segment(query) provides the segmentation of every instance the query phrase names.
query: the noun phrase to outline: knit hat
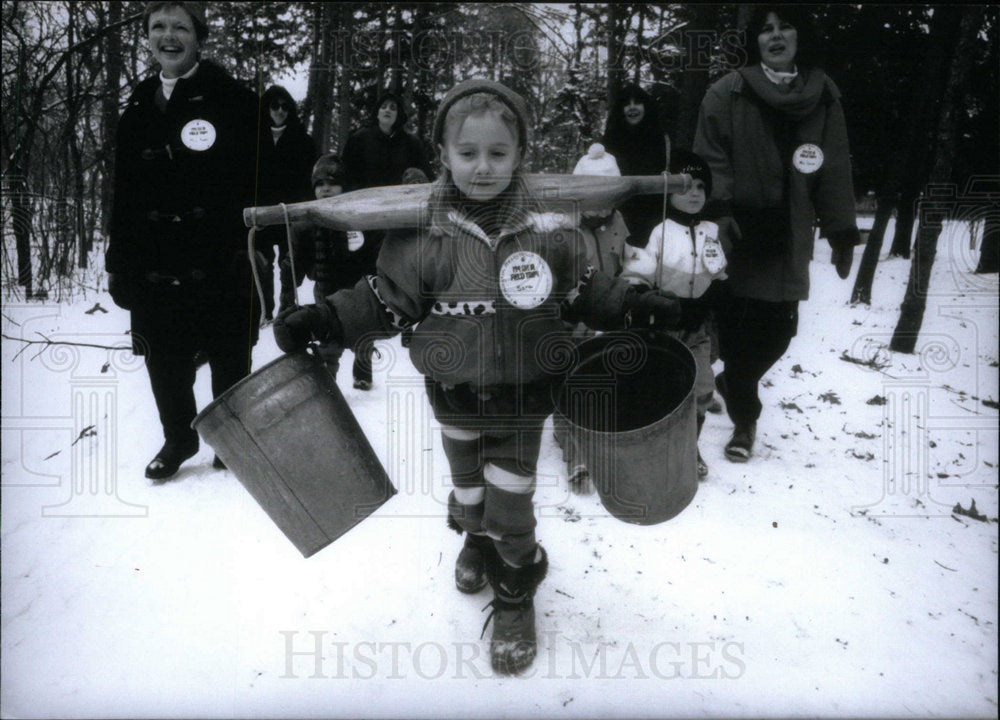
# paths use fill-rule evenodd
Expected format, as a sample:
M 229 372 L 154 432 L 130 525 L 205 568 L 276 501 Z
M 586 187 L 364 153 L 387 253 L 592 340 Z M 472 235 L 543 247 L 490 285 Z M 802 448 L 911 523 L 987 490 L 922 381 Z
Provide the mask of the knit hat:
M 323 155 L 317 160 L 312 169 L 311 181 L 314 188 L 321 181 L 325 180 L 343 186 L 345 181 L 343 164 L 338 155 L 331 153 Z
M 594 175 L 618 177 L 621 173 L 614 156 L 607 152 L 602 144 L 594 143 L 589 148 L 587 154 L 578 161 L 573 172 L 574 175 Z
M 402 173 L 401 183 L 405 185 L 412 184 L 421 184 L 431 182 L 422 169 L 415 167 L 409 167 Z
M 440 103 L 434 122 L 431 140 L 436 152 L 438 146 L 443 145 L 443 139 L 446 116 L 451 107 L 461 98 L 478 93 L 487 93 L 495 95 L 510 108 L 516 117 L 519 133 L 519 140 L 522 151 L 527 148 L 528 140 L 529 115 L 526 103 L 520 95 L 501 84 L 487 79 L 474 78 L 460 82 L 451 89 Z
M 153 13 L 173 7 L 182 8 L 190 16 L 195 27 L 196 37 L 199 42 L 203 41 L 208 35 L 208 27 L 204 2 L 188 0 L 180 1 L 160 1 L 148 2 L 145 7 L 142 18 L 142 28 L 144 36 L 148 37 L 149 25 L 150 18 Z
M 707 163 L 696 153 L 681 149 L 674 149 L 671 154 L 669 172 L 673 174 L 688 174 L 694 179 L 702 180 L 705 186 L 705 196 L 710 197 L 712 189 L 712 173 Z

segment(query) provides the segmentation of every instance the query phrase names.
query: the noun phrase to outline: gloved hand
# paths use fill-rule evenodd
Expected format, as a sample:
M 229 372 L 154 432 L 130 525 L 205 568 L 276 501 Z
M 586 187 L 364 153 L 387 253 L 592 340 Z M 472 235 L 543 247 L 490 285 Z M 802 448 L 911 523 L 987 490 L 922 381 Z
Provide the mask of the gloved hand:
M 332 344 L 341 342 L 343 333 L 342 326 L 333 309 L 328 304 L 322 303 L 287 309 L 277 317 L 273 326 L 275 339 L 279 348 L 286 353 L 295 352 L 305 348 L 312 339 L 321 343 Z
M 670 330 L 679 329 L 681 318 L 681 307 L 677 298 L 665 296 L 658 292 L 644 287 L 640 287 L 630 293 L 626 301 L 626 326 L 633 328 L 650 328 Z
M 108 288 L 113 302 L 119 307 L 126 310 L 131 310 L 133 305 L 134 298 L 132 285 L 128 277 L 125 273 L 108 273 Z
M 854 247 L 860 244 L 860 233 L 857 227 L 847 229 L 830 233 L 828 240 L 831 247 L 831 263 L 835 265 L 839 277 L 844 280 L 849 276 L 854 254 Z

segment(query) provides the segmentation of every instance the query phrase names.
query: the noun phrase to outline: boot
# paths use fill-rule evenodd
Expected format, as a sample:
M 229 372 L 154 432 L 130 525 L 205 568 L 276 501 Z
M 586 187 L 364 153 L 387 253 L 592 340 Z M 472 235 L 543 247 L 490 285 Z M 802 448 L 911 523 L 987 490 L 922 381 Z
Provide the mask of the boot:
M 192 441 L 180 443 L 167 441 L 154 458 L 145 468 L 145 478 L 160 481 L 173 476 L 178 471 L 180 464 L 197 453 L 199 449 L 199 442 L 197 438 Z
M 455 580 L 457 589 L 461 592 L 468 594 L 474 594 L 483 589 L 488 583 L 486 568 L 487 557 L 497 553 L 492 539 L 486 535 L 466 534 L 464 545 L 457 558 L 455 568 Z
M 733 462 L 737 462 L 741 463 L 746 462 L 751 458 L 753 445 L 755 440 L 756 430 L 756 423 L 752 422 L 744 425 L 740 424 L 736 425 L 733 434 L 731 438 L 725 447 L 724 452 L 726 458 Z
M 517 568 L 506 563 L 497 554 L 487 560 L 487 573 L 494 592 L 494 600 L 490 603 L 492 610 L 483 627 L 483 633 L 492 618 L 493 634 L 491 640 L 491 663 L 494 671 L 503 675 L 515 675 L 532 664 L 537 654 L 537 640 L 533 599 L 536 589 L 547 573 L 548 565 L 547 556 L 543 548 L 538 544 L 539 559 L 531 564 Z

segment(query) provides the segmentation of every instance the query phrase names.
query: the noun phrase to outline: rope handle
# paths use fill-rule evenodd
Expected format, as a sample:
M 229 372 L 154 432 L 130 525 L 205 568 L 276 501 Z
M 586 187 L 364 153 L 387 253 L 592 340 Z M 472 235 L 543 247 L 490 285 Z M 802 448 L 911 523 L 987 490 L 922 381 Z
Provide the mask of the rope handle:
M 664 184 L 661 218 L 661 235 L 657 257 L 657 266 L 654 278 L 653 290 L 658 290 L 662 271 L 663 261 L 663 257 L 665 250 L 665 223 L 669 191 L 668 179 L 671 153 L 671 143 L 669 135 L 664 133 L 665 149 L 665 160 L 666 164 L 663 172 Z

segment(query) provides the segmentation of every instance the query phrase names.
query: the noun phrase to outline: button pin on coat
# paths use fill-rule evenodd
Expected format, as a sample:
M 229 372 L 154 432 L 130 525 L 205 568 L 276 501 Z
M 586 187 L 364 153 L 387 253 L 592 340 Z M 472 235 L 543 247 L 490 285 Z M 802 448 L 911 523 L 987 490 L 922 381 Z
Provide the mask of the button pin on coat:
M 214 126 L 207 120 L 198 118 L 190 121 L 181 129 L 181 139 L 183 144 L 189 149 L 197 152 L 201 152 L 209 149 L 214 145 L 216 138 L 216 131 Z

